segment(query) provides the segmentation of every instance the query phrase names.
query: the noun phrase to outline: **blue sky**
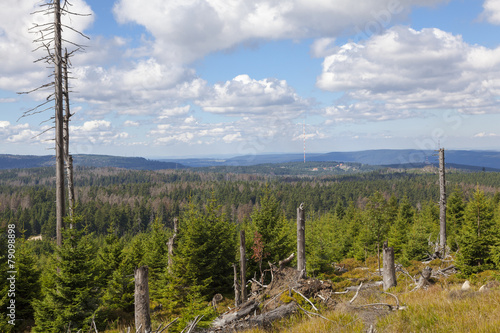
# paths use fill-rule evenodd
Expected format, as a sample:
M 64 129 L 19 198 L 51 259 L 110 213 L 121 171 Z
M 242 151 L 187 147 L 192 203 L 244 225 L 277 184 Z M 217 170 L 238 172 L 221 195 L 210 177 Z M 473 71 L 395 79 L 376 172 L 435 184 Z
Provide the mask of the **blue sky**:
M 93 14 L 85 17 L 64 17 L 63 21 L 85 33 L 91 40 L 86 40 L 66 29 L 64 38 L 86 45 L 86 50 L 72 57 L 71 107 L 74 113 L 70 129 L 72 154 L 83 153 L 154 157 L 242 155 L 278 152 L 302 152 L 304 123 L 307 152 L 320 152 L 374 149 L 475 149 L 498 150 L 500 109 L 500 0 L 367 0 L 356 2 L 349 0 L 221 0 L 151 1 L 127 0 L 106 1 L 72 0 L 71 11 Z M 44 1 L 21 0 L 0 4 L 0 13 L 0 153 L 45 155 L 53 153 L 52 110 L 19 119 L 23 112 L 41 103 L 50 90 L 20 96 L 17 92 L 30 90 L 49 81 L 50 70 L 35 61 L 43 52 L 32 52 L 34 35 L 27 31 L 33 22 L 44 22 L 44 16 L 30 15 Z

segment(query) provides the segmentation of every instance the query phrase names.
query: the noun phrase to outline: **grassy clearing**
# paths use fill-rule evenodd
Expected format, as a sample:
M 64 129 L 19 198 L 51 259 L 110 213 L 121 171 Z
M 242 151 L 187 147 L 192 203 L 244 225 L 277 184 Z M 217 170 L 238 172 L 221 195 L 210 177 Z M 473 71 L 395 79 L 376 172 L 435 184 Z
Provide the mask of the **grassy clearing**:
M 377 325 L 378 332 L 500 332 L 500 290 L 495 290 L 484 292 L 480 292 L 472 290 L 464 291 L 457 288 L 450 290 L 444 290 L 440 287 L 436 286 L 431 289 L 400 295 L 400 300 L 409 307 L 405 310 L 380 319 Z
M 477 332 L 486 333 L 500 332 L 500 290 L 493 290 L 486 292 L 480 292 L 473 290 L 463 291 L 457 286 L 451 290 L 444 290 L 439 286 L 435 286 L 427 290 L 418 291 L 398 295 L 401 303 L 407 305 L 406 309 L 393 312 L 386 316 L 381 316 L 376 324 L 377 332 L 397 333 L 404 332 L 454 332 Z M 275 324 L 271 332 L 289 333 L 352 332 L 365 332 L 367 328 L 362 318 L 362 314 L 358 315 L 352 311 L 340 307 L 323 315 L 331 321 L 316 317 L 308 318 L 304 315 L 300 315 Z M 269 331 L 258 329 L 243 331 L 249 333 L 264 333 Z
M 454 332 L 500 332 L 500 299 L 499 274 L 495 271 L 487 271 L 468 277 L 472 286 L 471 290 L 460 290 L 465 278 L 455 275 L 434 280 L 435 284 L 428 289 L 410 292 L 414 287 L 413 281 L 404 274 L 398 274 L 398 286 L 389 290 L 399 298 L 400 305 L 407 306 L 405 310 L 377 313 L 376 309 L 371 307 L 365 308 L 359 307 L 365 304 L 376 303 L 386 303 L 395 305 L 395 300 L 390 296 L 381 292 L 381 288 L 360 291 L 359 296 L 353 304 L 349 305 L 349 300 L 353 297 L 353 293 L 338 296 L 338 304 L 334 310 L 323 313 L 330 321 L 318 317 L 308 318 L 303 314 L 275 324 L 272 332 L 286 333 L 291 332 L 311 333 L 322 332 L 365 332 L 372 323 L 378 332 Z M 357 285 L 361 282 L 373 282 L 381 278 L 372 274 L 376 269 L 374 262 L 365 262 L 365 266 L 353 260 L 345 263 L 349 265 L 349 272 L 345 273 L 338 277 L 330 277 L 333 282 L 334 289 L 342 289 L 350 285 Z M 416 275 L 425 265 L 419 262 L 412 262 L 410 266 L 406 268 L 410 275 Z M 450 265 L 437 260 L 428 264 L 436 270 Z M 478 291 L 481 286 L 495 280 L 494 287 L 490 290 L 483 292 Z M 254 329 L 245 333 L 263 333 L 268 331 Z

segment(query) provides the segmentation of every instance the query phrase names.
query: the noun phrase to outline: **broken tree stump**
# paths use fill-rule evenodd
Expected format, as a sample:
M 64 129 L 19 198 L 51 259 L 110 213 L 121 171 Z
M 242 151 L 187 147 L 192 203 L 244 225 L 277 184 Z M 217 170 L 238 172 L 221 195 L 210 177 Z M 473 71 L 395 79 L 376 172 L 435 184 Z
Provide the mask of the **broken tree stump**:
M 433 283 L 430 280 L 432 273 L 432 268 L 428 266 L 424 268 L 424 269 L 421 273 L 421 275 L 417 284 L 417 285 L 414 290 L 424 288 L 424 289 Z
M 246 278 L 246 255 L 245 251 L 246 247 L 245 242 L 245 231 L 241 229 L 240 234 L 240 267 L 241 289 L 241 302 L 246 302 L 247 300 Z
M 134 295 L 135 299 L 135 326 L 138 333 L 147 333 L 151 332 L 151 321 L 150 317 L 149 296 L 148 273 L 148 266 L 143 266 L 136 269 L 134 273 L 135 283 L 135 291 Z
M 235 300 L 235 305 L 236 307 L 240 305 L 242 303 L 241 298 L 241 290 L 240 285 L 238 280 L 237 269 L 237 265 L 233 263 L 234 275 L 234 283 L 233 281 L 234 286 Z
M 394 258 L 394 248 L 389 246 L 386 240 L 383 245 L 383 290 L 385 291 L 392 287 L 396 286 L 397 284 L 395 269 Z

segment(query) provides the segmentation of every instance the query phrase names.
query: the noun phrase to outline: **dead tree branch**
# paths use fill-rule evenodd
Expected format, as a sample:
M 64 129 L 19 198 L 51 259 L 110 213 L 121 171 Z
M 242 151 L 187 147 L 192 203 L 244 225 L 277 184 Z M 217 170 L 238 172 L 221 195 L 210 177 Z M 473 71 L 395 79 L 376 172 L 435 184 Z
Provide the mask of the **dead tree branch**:
M 292 290 L 306 300 L 312 307 L 315 311 L 319 311 L 318 310 L 312 302 L 301 293 L 295 289 L 293 287 Z
M 293 259 L 295 255 L 293 252 L 290 256 L 283 260 L 279 261 L 279 267 L 280 269 L 291 262 Z
M 349 302 L 349 304 L 353 304 L 351 303 L 356 299 L 363 284 L 363 282 L 361 282 L 354 296 Z

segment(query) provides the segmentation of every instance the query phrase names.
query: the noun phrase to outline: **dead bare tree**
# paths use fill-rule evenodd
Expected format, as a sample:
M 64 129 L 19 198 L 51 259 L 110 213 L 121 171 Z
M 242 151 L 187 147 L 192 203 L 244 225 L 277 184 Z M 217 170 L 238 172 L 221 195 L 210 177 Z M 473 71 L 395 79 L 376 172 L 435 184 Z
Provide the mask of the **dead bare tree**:
M 303 276 L 306 276 L 306 270 L 305 247 L 305 216 L 303 204 L 302 202 L 297 209 L 297 270 L 303 272 Z
M 446 190 L 445 171 L 444 148 L 439 148 L 439 173 L 440 195 L 440 199 L 439 203 L 440 209 L 440 252 L 441 258 L 445 259 L 446 253 L 446 243 L 447 239 L 446 228 Z
M 48 95 L 44 102 L 31 109 L 24 112 L 21 118 L 46 111 L 53 108 L 49 105 L 54 101 L 54 116 L 48 120 L 54 120 L 55 125 L 47 130 L 55 129 L 55 148 L 56 170 L 56 237 L 58 246 L 62 246 L 62 238 L 63 218 L 65 215 L 65 194 L 64 185 L 65 175 L 64 170 L 65 156 L 69 154 L 69 145 L 67 147 L 65 155 L 64 122 L 63 106 L 66 101 L 66 107 L 68 111 L 68 122 L 69 120 L 69 99 L 67 77 L 65 74 L 66 82 L 63 86 L 63 67 L 65 63 L 67 69 L 68 60 L 64 60 L 62 54 L 62 46 L 63 42 L 71 45 L 76 48 L 68 56 L 77 51 L 83 49 L 82 45 L 67 40 L 62 37 L 63 28 L 73 31 L 88 39 L 88 37 L 69 26 L 62 24 L 61 19 L 61 15 L 68 15 L 87 16 L 89 15 L 75 13 L 69 10 L 70 2 L 65 0 L 61 6 L 61 0 L 49 0 L 41 4 L 41 10 L 33 12 L 33 14 L 53 15 L 53 21 L 45 24 L 35 24 L 29 31 L 36 34 L 34 42 L 39 45 L 35 50 L 42 49 L 46 50 L 47 54 L 43 57 L 39 58 L 34 62 L 44 62 L 54 69 L 51 75 L 51 81 L 23 94 L 31 93 L 43 89 L 53 87 L 54 91 Z M 67 133 L 67 142 L 69 143 L 69 134 Z M 62 99 L 66 94 L 66 100 Z M 72 199 L 74 203 L 74 194 Z M 40 135 L 47 131 L 43 131 Z
M 245 231 L 241 229 L 240 234 L 240 265 L 241 287 L 241 302 L 245 302 L 247 299 L 246 278 L 246 253 L 245 249 L 246 247 L 245 242 L 246 244 L 245 235 Z
M 65 102 L 65 112 L 63 120 L 63 131 L 64 153 L 64 160 L 66 164 L 67 179 L 68 191 L 68 207 L 69 209 L 68 213 L 71 221 L 70 224 L 70 228 L 74 227 L 73 226 L 72 220 L 74 208 L 74 193 L 73 170 L 73 158 L 69 151 L 69 122 L 72 115 L 70 112 L 69 93 L 69 80 L 68 75 L 69 59 L 69 55 L 66 48 L 63 66 L 64 92 Z
M 168 266 L 167 268 L 170 273 L 172 272 L 174 262 L 173 260 L 174 252 L 175 242 L 178 232 L 178 219 L 176 218 L 175 217 L 173 221 L 174 225 L 174 231 L 173 235 L 169 239 L 167 244 L 168 248 Z

